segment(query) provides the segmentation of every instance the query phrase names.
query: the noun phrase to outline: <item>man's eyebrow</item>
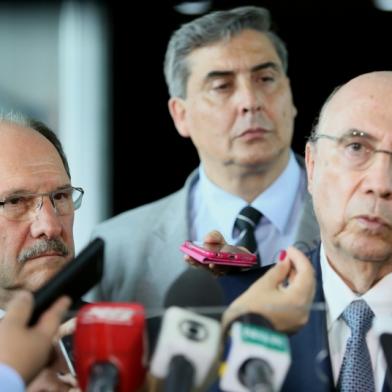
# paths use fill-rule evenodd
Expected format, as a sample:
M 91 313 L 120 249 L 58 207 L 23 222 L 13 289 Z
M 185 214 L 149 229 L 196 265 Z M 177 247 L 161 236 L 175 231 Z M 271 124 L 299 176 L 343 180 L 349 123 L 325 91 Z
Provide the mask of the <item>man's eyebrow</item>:
M 365 138 L 371 141 L 378 141 L 378 139 L 373 135 L 369 134 L 369 133 L 359 129 L 355 128 L 350 128 L 339 137 L 345 138 L 346 137 L 356 137 L 354 136 Z
M 249 70 L 253 73 L 261 70 L 268 69 L 272 69 L 276 71 L 281 71 L 281 68 L 277 63 L 273 62 L 268 62 L 264 63 L 258 64 L 254 66 Z M 215 70 L 208 73 L 207 74 L 204 79 L 206 81 L 217 78 L 224 77 L 229 77 L 234 75 L 236 73 L 233 71 L 223 71 Z
M 251 73 L 256 72 L 260 70 L 268 69 L 272 69 L 276 71 L 281 71 L 281 68 L 277 63 L 273 62 L 265 62 L 267 63 L 262 63 L 255 66 L 251 68 Z
M 14 195 L 19 195 L 28 194 L 32 193 L 32 192 L 26 189 L 22 188 L 13 188 L 15 189 L 11 189 L 4 192 L 2 194 L 3 197 L 8 197 Z
M 27 195 L 31 195 L 36 193 L 38 192 L 33 192 L 30 190 L 23 188 L 15 188 L 6 191 L 1 194 L 0 198 L 7 198 L 20 195 L 20 196 Z M 54 192 L 63 190 L 68 188 L 72 185 L 68 183 L 60 186 L 52 190 Z

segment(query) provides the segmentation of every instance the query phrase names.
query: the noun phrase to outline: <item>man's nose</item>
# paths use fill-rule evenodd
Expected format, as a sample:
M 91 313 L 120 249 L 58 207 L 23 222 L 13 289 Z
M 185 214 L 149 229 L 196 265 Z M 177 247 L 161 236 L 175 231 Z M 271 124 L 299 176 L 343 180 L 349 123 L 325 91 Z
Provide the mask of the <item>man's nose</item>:
M 50 198 L 46 196 L 44 197 L 41 196 L 41 200 L 37 204 L 35 213 L 36 215 L 32 222 L 31 227 L 31 233 L 34 238 L 38 238 L 44 236 L 49 239 L 58 237 L 62 231 L 62 226 L 61 222 L 54 205 Z
M 374 155 L 373 161 L 366 171 L 365 189 L 366 193 L 372 193 L 379 197 L 386 199 L 392 199 L 392 155 L 388 153 L 380 153 Z
M 250 83 L 244 83 L 240 88 L 239 95 L 239 103 L 242 114 L 246 114 L 250 113 L 253 114 L 261 110 L 263 105 L 263 94 Z

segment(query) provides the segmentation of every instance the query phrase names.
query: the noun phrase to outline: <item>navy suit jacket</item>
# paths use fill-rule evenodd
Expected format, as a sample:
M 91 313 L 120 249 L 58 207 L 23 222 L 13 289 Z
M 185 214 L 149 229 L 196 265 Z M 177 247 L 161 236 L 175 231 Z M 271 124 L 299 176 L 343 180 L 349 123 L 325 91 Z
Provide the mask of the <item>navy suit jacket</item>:
M 329 350 L 325 311 L 311 310 L 308 323 L 298 332 L 290 337 L 291 359 L 291 365 L 285 381 L 282 388 L 283 392 L 320 392 L 335 391 L 331 365 L 329 354 Z M 222 287 L 225 293 L 227 303 L 231 302 L 243 292 L 270 267 L 267 267 L 256 270 L 251 270 L 246 272 L 233 275 L 229 275 L 219 278 Z M 316 276 L 316 291 L 314 301 L 316 303 L 325 302 L 322 286 L 322 281 L 320 261 L 320 246 L 307 255 L 310 259 L 315 270 Z M 391 392 L 386 382 L 384 381 L 383 392 Z

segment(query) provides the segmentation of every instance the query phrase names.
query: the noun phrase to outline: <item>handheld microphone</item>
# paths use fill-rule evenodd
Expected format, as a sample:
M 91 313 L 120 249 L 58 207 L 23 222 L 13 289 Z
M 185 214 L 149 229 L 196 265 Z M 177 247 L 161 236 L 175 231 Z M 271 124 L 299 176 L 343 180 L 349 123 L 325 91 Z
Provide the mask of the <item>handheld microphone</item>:
M 269 323 L 259 315 L 252 314 L 245 315 L 233 322 L 229 331 L 225 351 L 226 355 L 225 360 L 221 366 L 221 370 L 220 388 L 225 391 L 230 392 L 245 392 L 249 391 L 270 392 L 279 391 L 285 379 L 290 363 L 290 356 L 289 341 L 286 335 L 275 331 L 271 328 Z
M 165 308 L 172 306 L 185 307 L 189 308 L 194 307 L 221 307 L 225 304 L 224 295 L 222 288 L 215 277 L 209 272 L 201 268 L 197 268 L 191 267 L 184 271 L 173 283 L 168 290 L 165 296 L 164 303 Z M 221 315 L 221 312 L 216 312 L 215 317 L 220 319 Z
M 166 391 L 174 391 L 179 392 L 191 390 L 193 387 L 202 385 L 215 361 L 218 354 L 221 327 L 219 321 L 181 308 L 220 307 L 224 304 L 223 292 L 219 284 L 210 272 L 201 269 L 189 268 L 180 275 L 168 290 L 164 301 L 165 307 L 169 308 L 164 315 L 157 345 L 153 355 L 150 370 L 152 375 L 159 378 L 165 378 L 165 385 Z M 213 315 L 219 319 L 221 315 L 221 308 Z
M 197 309 L 197 313 L 220 320 L 224 303 L 224 297 L 222 289 L 216 278 L 211 273 L 200 268 L 188 268 L 181 274 L 177 278 L 171 285 L 166 293 L 164 300 L 164 308 L 175 306 L 183 308 Z M 157 342 L 162 322 L 162 316 L 154 316 L 146 319 L 147 326 L 148 340 L 151 354 L 153 353 Z
M 77 377 L 81 388 L 90 392 L 107 391 L 126 392 L 135 391 L 142 386 L 145 378 L 146 366 L 146 347 L 144 328 L 145 322 L 143 306 L 135 303 L 103 303 L 87 304 L 78 312 L 76 328 L 74 339 L 74 353 Z
M 178 307 L 170 307 L 165 313 L 156 349 L 154 353 L 150 368 L 151 374 L 159 378 L 165 378 L 166 391 L 190 391 L 195 387 L 199 387 L 203 384 L 218 353 L 220 337 L 220 323 L 215 320 Z

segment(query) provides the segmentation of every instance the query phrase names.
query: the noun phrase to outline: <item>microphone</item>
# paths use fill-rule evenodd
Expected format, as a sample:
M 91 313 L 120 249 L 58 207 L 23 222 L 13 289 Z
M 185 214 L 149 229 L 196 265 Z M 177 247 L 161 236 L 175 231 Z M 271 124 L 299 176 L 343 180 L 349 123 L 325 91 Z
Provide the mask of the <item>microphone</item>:
M 174 306 L 185 308 L 197 308 L 197 312 L 220 321 L 223 307 L 225 303 L 222 289 L 216 278 L 209 272 L 199 268 L 187 268 L 182 274 L 181 273 L 171 285 L 166 293 L 164 300 L 164 307 L 167 308 Z M 149 346 L 151 352 L 153 352 L 157 342 L 162 321 L 162 316 L 154 316 L 146 319 Z M 201 312 L 199 308 L 204 308 Z
M 163 318 L 161 331 L 158 340 L 157 346 L 153 356 L 150 368 L 151 374 L 158 378 L 165 378 L 165 391 L 171 391 L 181 392 L 189 391 L 196 387 L 200 387 L 205 380 L 213 363 L 218 354 L 220 335 L 220 323 L 215 320 L 178 307 L 170 307 L 165 313 Z
M 201 386 L 205 381 L 210 370 L 215 363 L 219 348 L 221 330 L 220 322 L 214 319 L 180 307 L 187 307 L 196 308 L 201 307 L 222 306 L 224 302 L 221 287 L 214 277 L 207 271 L 201 269 L 189 268 L 180 275 L 169 289 L 165 297 L 164 303 L 167 308 L 162 321 L 162 325 L 155 351 L 151 362 L 150 371 L 152 375 L 158 378 L 165 379 L 165 391 L 185 392 Z M 215 312 L 215 317 L 220 318 L 220 312 Z
M 166 294 L 164 301 L 165 309 L 171 306 L 186 307 L 223 307 L 225 303 L 224 294 L 222 288 L 215 277 L 209 272 L 201 268 L 196 268 L 192 267 L 185 270 L 172 284 Z M 214 315 L 215 318 L 220 319 L 222 313 L 217 311 Z
M 274 330 L 269 322 L 261 316 L 256 314 L 247 314 L 240 317 L 231 324 L 227 338 L 225 349 L 224 360 L 220 369 L 221 377 L 219 386 L 223 390 L 229 392 L 245 392 L 249 391 L 268 392 L 272 392 L 279 391 L 284 381 L 291 362 L 290 355 L 289 341 L 287 336 Z
M 90 392 L 107 391 L 126 392 L 135 391 L 143 385 L 146 371 L 146 345 L 144 329 L 145 325 L 144 308 L 138 303 L 107 303 L 106 302 L 85 305 L 78 313 L 74 338 L 74 353 L 77 377 L 81 388 Z

